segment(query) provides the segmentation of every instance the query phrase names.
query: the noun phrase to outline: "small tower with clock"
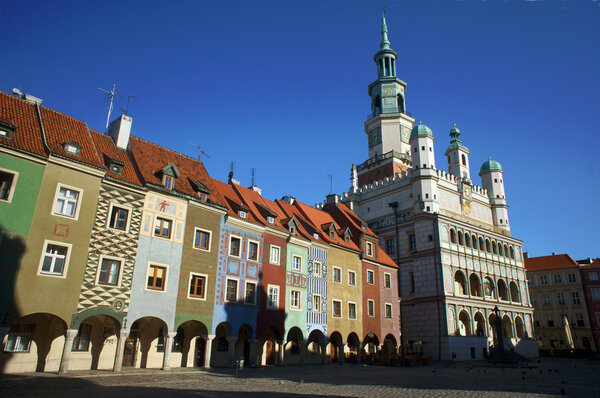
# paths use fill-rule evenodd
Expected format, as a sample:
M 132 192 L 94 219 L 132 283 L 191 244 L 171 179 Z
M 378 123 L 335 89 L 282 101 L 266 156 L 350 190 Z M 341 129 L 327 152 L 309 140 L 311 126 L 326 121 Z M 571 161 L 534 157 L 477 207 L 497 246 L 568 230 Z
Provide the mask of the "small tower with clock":
M 368 136 L 369 155 L 368 168 L 359 167 L 358 174 L 359 185 L 366 184 L 385 177 L 391 177 L 396 173 L 409 170 L 411 157 L 409 140 L 414 120 L 406 111 L 406 83 L 398 78 L 396 74 L 396 62 L 398 55 L 390 46 L 388 38 L 388 30 L 384 14 L 381 25 L 381 38 L 380 49 L 374 56 L 374 60 L 377 66 L 377 79 L 369 85 L 368 92 L 371 99 L 371 112 L 368 119 L 365 123 L 365 132 Z

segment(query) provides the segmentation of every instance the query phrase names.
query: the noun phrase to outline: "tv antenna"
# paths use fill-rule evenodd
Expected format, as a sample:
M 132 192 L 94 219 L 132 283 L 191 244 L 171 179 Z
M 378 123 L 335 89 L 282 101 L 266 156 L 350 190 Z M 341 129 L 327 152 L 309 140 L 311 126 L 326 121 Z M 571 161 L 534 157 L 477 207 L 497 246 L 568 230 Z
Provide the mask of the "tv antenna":
M 198 149 L 198 153 L 197 160 L 201 161 L 202 155 L 206 156 L 207 158 L 211 157 L 205 152 L 204 152 L 201 146 L 189 141 L 188 140 L 188 144 L 189 144 L 196 147 Z
M 251 186 L 255 186 L 255 168 L 252 168 L 251 171 Z
M 332 186 L 333 176 L 332 174 L 328 174 L 330 181 L 330 190 L 329 194 L 332 194 Z
M 107 98 L 109 101 L 108 116 L 107 114 L 106 128 L 108 129 L 110 117 L 113 107 L 113 102 L 116 91 L 117 93 L 117 88 L 116 84 L 113 84 L 113 87 L 111 91 L 98 87 L 96 88 L 106 93 L 107 93 Z
M 128 95 L 126 109 L 120 108 L 123 113 L 123 114 L 128 116 L 128 111 L 131 100 L 135 99 L 138 97 L 134 95 Z

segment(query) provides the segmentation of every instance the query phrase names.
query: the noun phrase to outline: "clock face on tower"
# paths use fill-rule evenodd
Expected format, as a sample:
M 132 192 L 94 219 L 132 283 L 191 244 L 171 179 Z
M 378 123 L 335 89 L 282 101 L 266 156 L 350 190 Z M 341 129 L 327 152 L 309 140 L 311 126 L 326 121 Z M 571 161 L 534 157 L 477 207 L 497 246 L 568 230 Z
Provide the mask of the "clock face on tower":
M 388 87 L 385 91 L 385 95 L 389 96 L 392 95 L 393 91 L 389 88 Z
M 381 129 L 382 128 L 378 127 L 368 132 L 370 133 L 368 135 L 369 144 L 369 148 L 371 148 L 381 143 Z

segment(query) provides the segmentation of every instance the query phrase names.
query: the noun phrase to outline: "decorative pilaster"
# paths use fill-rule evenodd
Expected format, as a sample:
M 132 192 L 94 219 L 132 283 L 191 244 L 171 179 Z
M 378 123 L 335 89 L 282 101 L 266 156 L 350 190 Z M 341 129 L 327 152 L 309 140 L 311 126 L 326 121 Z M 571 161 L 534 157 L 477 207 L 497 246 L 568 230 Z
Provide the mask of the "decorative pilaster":
M 121 330 L 118 335 L 117 346 L 116 348 L 114 364 L 113 368 L 113 372 L 120 372 L 122 368 L 123 357 L 124 353 L 124 346 L 125 342 L 129 335 L 129 330 Z
M 168 332 L 166 337 L 165 338 L 165 345 L 163 361 L 163 365 L 162 369 L 166 371 L 170 370 L 170 360 L 172 348 L 172 343 L 173 339 L 176 335 L 176 332 Z
M 60 364 L 59 373 L 64 374 L 68 372 L 69 363 L 74 339 L 77 335 L 78 331 L 77 329 L 68 329 L 66 332 L 65 342 L 63 347 L 63 351 Z
M 214 340 L 216 336 L 214 335 L 205 335 L 204 338 L 206 342 L 205 347 L 204 368 L 206 369 L 210 369 L 210 365 L 212 349 L 212 345 Z

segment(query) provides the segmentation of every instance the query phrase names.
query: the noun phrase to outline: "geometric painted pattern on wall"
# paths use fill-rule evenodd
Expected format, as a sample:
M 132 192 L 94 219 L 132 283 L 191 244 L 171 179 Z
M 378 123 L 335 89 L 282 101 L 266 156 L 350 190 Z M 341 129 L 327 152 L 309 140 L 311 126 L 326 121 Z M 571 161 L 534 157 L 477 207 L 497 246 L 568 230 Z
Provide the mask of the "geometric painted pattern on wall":
M 143 197 L 102 184 L 100 189 L 96 215 L 93 228 L 88 255 L 77 311 L 78 313 L 93 307 L 102 306 L 112 307 L 116 312 L 127 313 L 131 288 L 133 272 L 137 249 L 142 215 Z M 124 259 L 121 272 L 120 285 L 116 286 L 96 285 L 96 279 L 101 255 Z M 109 214 L 111 203 L 119 204 L 131 209 L 130 214 L 129 228 L 127 232 L 107 228 Z

